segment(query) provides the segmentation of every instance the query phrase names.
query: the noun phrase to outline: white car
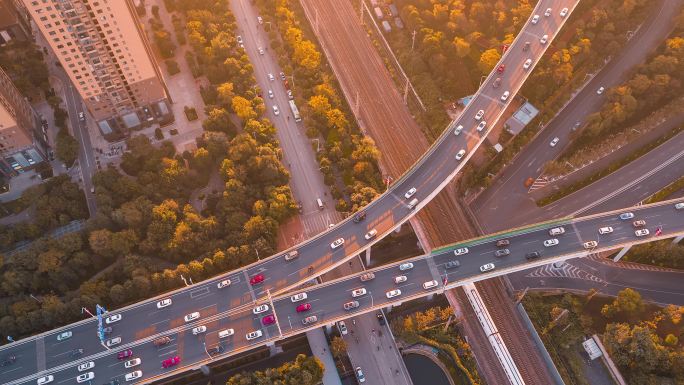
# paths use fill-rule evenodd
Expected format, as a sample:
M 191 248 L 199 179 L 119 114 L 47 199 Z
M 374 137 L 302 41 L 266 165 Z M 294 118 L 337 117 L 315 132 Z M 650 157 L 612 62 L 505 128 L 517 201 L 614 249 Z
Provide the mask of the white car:
M 401 263 L 399 267 L 400 271 L 404 271 L 412 269 L 414 267 L 413 263 L 409 262 L 405 262 L 407 263 Z
M 267 304 L 263 304 L 258 306 L 253 309 L 253 314 L 259 314 L 265 312 L 269 310 L 269 306 Z
M 389 300 L 390 299 L 394 297 L 398 297 L 397 296 L 401 295 L 401 291 L 399 289 L 396 289 L 386 292 L 386 296 Z
M 488 264 L 483 265 L 480 267 L 480 271 L 483 272 L 485 272 L 493 270 L 495 267 L 496 266 L 492 263 L 488 263 Z
M 427 290 L 435 287 L 439 284 L 438 283 L 436 280 L 432 280 L 423 283 L 423 288 Z
M 542 44 L 546 44 L 548 40 L 548 35 L 544 34 L 540 40 L 541 45 Z
M 354 298 L 362 296 L 366 294 L 367 292 L 365 288 L 360 288 L 353 290 L 351 293 L 352 297 L 354 297 Z
M 531 23 L 533 24 L 537 24 L 539 20 L 539 15 L 534 15 L 532 19 L 531 18 Z
M 564 227 L 560 226 L 560 227 L 553 228 L 549 230 L 549 235 L 553 236 L 565 234 L 565 230 Z
M 230 286 L 231 282 L 232 281 L 228 279 L 220 281 L 217 285 L 218 290 L 219 289 Z
M 544 14 L 545 17 L 549 17 L 551 15 L 552 11 L 552 9 L 551 8 L 547 8 Z
M 280 113 L 279 109 L 277 105 L 275 105 L 272 107 L 274 115 L 278 116 Z
M 258 47 L 258 51 L 260 55 L 264 55 L 264 51 L 263 47 Z
M 394 279 L 395 284 L 398 284 L 407 281 L 407 277 L 404 275 L 399 275 L 401 276 L 396 276 Z
M 257 331 L 253 331 L 245 335 L 247 340 L 252 340 L 258 338 L 262 336 L 262 331 L 260 330 L 255 330 Z
M 257 16 L 257 20 L 259 24 L 263 24 L 263 18 L 261 16 Z
M 339 238 L 330 244 L 331 249 L 335 249 L 339 247 L 344 244 L 344 238 Z
M 627 212 L 619 215 L 619 218 L 622 220 L 628 220 L 634 218 L 634 214 L 631 212 Z
M 464 125 L 459 125 L 455 128 L 454 133 L 455 135 L 459 135 L 462 131 L 464 127 L 462 126 Z
M 203 333 L 205 333 L 207 329 L 207 327 L 203 325 L 196 327 L 192 329 L 192 331 L 193 335 L 197 335 Z
M 272 73 L 268 73 L 268 78 L 270 81 L 274 81 L 275 79 L 274 75 Z
M 459 256 L 467 254 L 469 251 L 470 250 L 466 247 L 462 247 L 464 248 L 459 248 L 455 250 L 454 251 L 455 256 Z
M 640 229 L 635 231 L 635 234 L 637 237 L 648 236 L 650 233 L 648 229 Z
M 78 371 L 81 372 L 88 370 L 94 367 L 95 366 L 95 362 L 94 361 L 90 361 L 82 364 L 77 367 Z
M 77 383 L 81 383 L 92 380 L 94 377 L 94 372 L 87 372 L 89 373 L 85 373 L 78 376 L 76 378 Z
M 269 88 L 268 93 L 269 98 L 273 99 L 274 98 L 274 94 L 272 90 L 271 91 Z
M 524 63 L 523 65 L 523 69 L 525 69 L 525 70 L 529 69 L 532 63 L 532 59 L 528 58 Z
M 37 385 L 45 385 L 54 381 L 54 376 L 52 375 L 49 375 L 42 377 L 37 380 Z
M 195 312 L 188 314 L 184 317 L 184 321 L 187 323 L 188 322 L 190 322 L 199 318 L 200 314 L 199 312 Z
M 308 297 L 306 293 L 299 293 L 290 297 L 291 301 L 292 302 L 294 303 L 307 299 L 307 296 Z
M 462 149 L 456 154 L 455 159 L 458 161 L 460 161 L 464 156 L 466 152 L 465 149 Z
M 132 372 L 125 375 L 125 380 L 128 381 L 132 381 L 141 377 L 142 377 L 142 372 L 141 370 L 137 370 L 137 371 Z
M 480 122 L 477 127 L 477 131 L 479 132 L 483 131 L 486 125 L 486 120 L 485 122 L 484 120 Z
M 124 363 L 124 367 L 127 368 L 132 368 L 141 364 L 141 358 L 134 358 L 134 359 L 127 361 Z
M 605 90 L 605 89 L 603 86 L 601 87 L 595 92 L 599 95 L 601 95 Z
M 355 370 L 356 375 L 359 382 L 360 383 L 364 383 L 365 381 L 365 377 L 362 371 L 361 367 L 357 367 Z
M 162 300 L 157 303 L 157 308 L 160 309 L 164 308 L 171 305 L 172 304 L 172 300 L 171 298 L 167 298 Z
M 339 321 L 337 324 L 339 330 L 341 335 L 343 336 L 348 334 L 348 330 L 344 321 Z
M 474 118 L 476 119 L 474 120 L 479 120 L 483 117 L 484 113 L 484 110 L 479 110 L 476 114 Z
M 558 143 L 560 139 L 558 137 L 554 137 L 550 143 L 549 142 L 550 147 L 555 147 Z
M 681 203 L 676 203 L 674 206 L 674 207 L 676 210 L 680 210 L 684 209 L 684 202 L 679 202 Z
M 106 318 L 105 322 L 107 323 L 105 324 L 112 324 L 121 320 L 122 319 L 122 315 L 120 314 L 116 314 Z
M 287 93 L 288 99 L 293 100 L 294 98 L 293 94 L 291 90 L 287 90 Z
M 409 199 L 416 193 L 417 189 L 414 187 L 410 189 L 405 193 L 405 199 Z
M 106 341 L 106 345 L 109 347 L 114 346 L 120 344 L 122 340 L 121 337 L 115 337 Z
M 500 99 L 502 100 L 500 101 L 506 101 L 508 98 L 510 94 L 510 92 L 509 91 L 505 91 L 502 95 Z
M 605 234 L 609 234 L 613 232 L 613 228 L 609 226 L 605 227 L 603 227 L 599 228 L 598 233 L 602 235 Z
M 78 115 L 80 121 L 83 122 L 85 121 L 85 114 L 83 112 L 79 112 Z
M 365 239 L 368 240 L 372 239 L 373 238 L 377 235 L 377 231 L 376 229 L 372 229 L 367 233 L 365 235 Z
M 551 247 L 559 244 L 559 243 L 558 239 L 554 238 L 546 240 L 543 243 L 545 247 Z
M 598 242 L 594 241 L 589 241 L 582 244 L 585 249 L 591 249 L 595 248 L 598 244 Z
M 61 333 L 57 336 L 57 340 L 59 341 L 63 341 L 72 337 L 72 332 L 70 331 L 66 331 Z
M 570 10 L 566 7 L 567 8 L 563 8 L 560 13 L 560 16 L 563 17 L 567 16 L 567 15 L 569 11 Z
M 239 34 L 236 38 L 236 40 L 239 46 L 241 47 L 245 46 L 243 44 L 243 39 Z
M 234 329 L 226 329 L 219 332 L 218 335 L 219 338 L 226 338 L 230 336 L 234 335 Z

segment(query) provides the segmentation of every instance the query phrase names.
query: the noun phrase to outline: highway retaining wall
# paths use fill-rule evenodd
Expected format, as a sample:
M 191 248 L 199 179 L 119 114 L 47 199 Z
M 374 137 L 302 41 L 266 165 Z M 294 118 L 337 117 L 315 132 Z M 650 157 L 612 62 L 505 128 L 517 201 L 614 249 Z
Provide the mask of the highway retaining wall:
M 519 312 L 524 324 L 532 336 L 535 343 L 548 369 L 556 384 L 557 385 L 565 385 L 563 380 L 555 365 L 546 348 L 533 325 L 523 305 L 520 302 L 516 307 Z

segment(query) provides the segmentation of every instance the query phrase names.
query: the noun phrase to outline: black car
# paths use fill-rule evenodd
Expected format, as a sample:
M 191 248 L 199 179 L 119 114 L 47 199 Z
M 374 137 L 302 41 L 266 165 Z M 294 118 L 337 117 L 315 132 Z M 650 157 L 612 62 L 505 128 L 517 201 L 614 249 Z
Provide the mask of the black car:
M 356 223 L 358 223 L 362 221 L 366 218 L 366 213 L 365 211 L 361 211 L 354 217 L 353 221 Z
M 540 257 L 541 255 L 541 253 L 537 251 L 536 251 L 526 254 L 526 258 L 529 259 L 535 259 Z
M 386 325 L 386 321 L 382 313 L 377 313 L 376 316 L 377 319 L 381 326 L 382 326 Z
M 7 366 L 13 364 L 16 360 L 16 356 L 12 355 L 9 356 L 7 356 L 1 363 L 0 361 L 0 366 Z
M 221 345 L 218 345 L 215 347 L 207 350 L 210 355 L 215 355 L 220 354 L 225 350 L 223 346 Z
M 460 266 L 460 262 L 457 260 L 453 260 L 451 261 L 450 261 L 445 264 L 445 268 L 447 269 L 456 268 Z

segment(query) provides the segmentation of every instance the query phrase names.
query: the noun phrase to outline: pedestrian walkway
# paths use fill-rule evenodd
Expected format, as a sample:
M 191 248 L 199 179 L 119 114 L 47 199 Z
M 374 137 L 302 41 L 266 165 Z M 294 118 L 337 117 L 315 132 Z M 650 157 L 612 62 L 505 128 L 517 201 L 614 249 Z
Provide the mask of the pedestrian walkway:
M 333 357 L 330 351 L 328 343 L 322 328 L 318 328 L 308 331 L 306 334 L 312 352 L 321 362 L 324 366 L 323 381 L 323 385 L 342 385 L 339 375 L 337 371 Z

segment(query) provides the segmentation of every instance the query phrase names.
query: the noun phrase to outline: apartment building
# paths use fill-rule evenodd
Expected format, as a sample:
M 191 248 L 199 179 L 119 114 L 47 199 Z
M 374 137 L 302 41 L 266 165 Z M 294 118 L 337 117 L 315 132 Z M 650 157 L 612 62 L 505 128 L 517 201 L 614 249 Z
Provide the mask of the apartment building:
M 26 40 L 30 35 L 30 28 L 26 22 L 21 16 L 15 2 L 17 0 L 0 0 L 0 47 L 15 39 Z
M 102 133 L 106 135 L 116 132 L 126 133 L 156 121 L 173 120 L 168 103 L 168 92 L 131 0 L 21 0 L 38 28 L 81 96 L 91 116 L 95 118 Z
M 7 74 L 0 67 L 0 174 L 5 177 L 11 177 L 32 167 L 45 159 L 46 137 L 41 127 L 41 122 L 37 114 L 30 104 L 15 86 Z

